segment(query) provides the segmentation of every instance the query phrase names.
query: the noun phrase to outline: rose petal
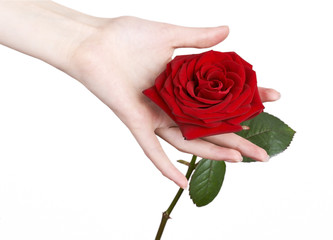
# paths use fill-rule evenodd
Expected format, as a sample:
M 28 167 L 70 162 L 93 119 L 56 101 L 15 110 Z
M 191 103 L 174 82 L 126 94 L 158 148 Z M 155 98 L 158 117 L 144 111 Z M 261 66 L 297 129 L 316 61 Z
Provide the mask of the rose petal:
M 258 90 L 257 87 L 256 73 L 252 69 L 246 68 L 245 68 L 247 79 L 247 83 L 251 90 L 252 89 L 253 89 L 252 94 L 244 104 L 248 104 L 252 102 L 253 100 L 254 95 L 257 90 Z
M 228 72 L 226 75 L 226 77 L 229 81 L 233 82 L 233 86 L 230 91 L 230 93 L 232 93 L 234 97 L 235 98 L 239 97 L 239 96 L 243 89 L 244 84 L 244 80 L 242 80 L 240 76 L 236 73 L 232 72 Z
M 168 106 L 160 96 L 158 92 L 157 91 L 155 86 L 152 87 L 147 89 L 142 92 L 156 104 L 165 112 L 174 120 L 175 120 L 175 118 Z
M 230 95 L 223 101 L 218 104 L 215 105 L 207 108 L 194 108 L 188 107 L 184 105 L 178 106 L 182 109 L 183 113 L 187 115 L 195 118 L 199 118 L 203 120 L 211 118 L 218 118 L 222 121 L 225 115 L 223 112 L 223 110 L 229 103 L 232 97 L 232 95 Z
M 233 125 L 225 122 L 221 122 L 220 125 L 213 128 L 209 128 L 193 125 L 179 125 L 179 126 L 184 137 L 188 140 L 205 137 L 209 136 L 214 135 L 232 132 L 241 131 L 242 127 L 239 125 Z
M 198 71 L 202 65 L 206 65 L 213 64 L 218 62 L 222 62 L 226 60 L 232 60 L 232 56 L 230 56 L 227 54 L 222 54 L 218 52 L 213 51 L 209 51 L 204 53 L 199 57 L 199 58 L 196 65 L 195 70 Z
M 252 65 L 246 61 L 244 59 L 234 52 L 228 52 L 228 56 L 229 54 L 235 62 L 236 61 L 242 63 L 242 65 L 251 69 L 252 69 Z
M 257 105 L 252 105 L 250 109 L 252 109 L 246 113 L 243 114 L 238 116 L 239 117 L 232 118 L 228 120 L 228 123 L 233 124 L 238 124 L 240 123 L 256 116 L 262 112 L 264 107 L 263 106 L 262 104 L 255 104 Z
M 226 61 L 223 63 L 226 69 L 227 73 L 226 76 L 230 72 L 236 73 L 240 78 L 240 82 L 237 84 L 239 84 L 241 88 L 244 83 L 245 83 L 246 77 L 244 68 L 245 67 L 235 62 L 230 61 Z
M 174 92 L 177 99 L 179 101 L 186 106 L 194 108 L 204 108 L 209 107 L 212 105 L 210 104 L 204 103 L 192 98 L 185 92 L 183 90 L 181 87 L 177 87 Z
M 224 91 L 217 91 L 213 89 L 213 90 L 205 88 L 202 88 L 198 90 L 198 92 L 197 96 L 206 99 L 219 100 L 223 100 L 225 96 L 229 93 L 229 89 L 228 89 Z
M 211 105 L 217 104 L 221 102 L 221 100 L 219 100 L 207 99 L 196 96 L 196 94 L 194 90 L 195 85 L 194 81 L 190 81 L 192 82 L 188 82 L 188 86 L 186 90 L 187 92 L 190 96 L 191 98 L 196 100 L 202 103 L 205 103 Z
M 246 84 L 245 85 L 243 91 L 239 96 L 239 97 L 230 102 L 230 103 L 225 110 L 228 114 L 229 113 L 233 112 L 237 110 L 237 108 L 241 107 L 243 105 L 247 105 L 246 101 L 253 96 L 251 88 Z
M 177 56 L 167 65 L 170 65 L 171 73 L 172 78 L 174 78 L 176 74 L 177 74 L 179 69 L 185 62 L 189 61 L 195 57 L 197 56 L 193 55 L 183 55 L 181 56 Z

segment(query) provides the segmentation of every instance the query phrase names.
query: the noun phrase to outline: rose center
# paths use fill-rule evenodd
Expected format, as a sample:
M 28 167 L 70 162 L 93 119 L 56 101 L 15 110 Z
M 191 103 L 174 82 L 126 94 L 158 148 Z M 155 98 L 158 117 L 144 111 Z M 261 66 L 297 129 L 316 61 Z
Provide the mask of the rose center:
M 214 89 L 218 90 L 222 89 L 223 85 L 221 81 L 217 80 L 213 80 L 211 81 L 210 82 L 210 87 Z

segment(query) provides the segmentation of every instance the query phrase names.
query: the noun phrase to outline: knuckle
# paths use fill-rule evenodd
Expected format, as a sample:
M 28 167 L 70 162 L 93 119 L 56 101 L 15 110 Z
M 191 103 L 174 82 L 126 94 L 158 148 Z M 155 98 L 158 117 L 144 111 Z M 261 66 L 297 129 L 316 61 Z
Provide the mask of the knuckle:
M 242 155 L 237 150 L 233 150 L 231 148 L 229 151 L 229 159 L 232 160 L 238 160 L 242 159 Z
M 143 111 L 132 111 L 130 115 L 131 116 L 126 117 L 124 121 L 127 126 L 133 131 L 144 131 L 148 128 L 147 127 L 151 126 L 149 119 L 147 119 L 147 114 L 145 114 L 145 111 L 141 110 Z
M 243 138 L 239 138 L 234 144 L 234 149 L 238 151 L 243 151 L 241 150 L 245 147 L 244 146 L 248 145 L 249 142 L 245 139 Z
M 211 159 L 212 157 L 212 160 L 221 160 L 221 156 L 223 156 L 223 151 L 224 153 L 223 149 L 220 148 L 216 146 L 212 145 L 209 148 L 208 146 L 208 150 L 209 154 Z
M 179 151 L 186 153 L 190 153 L 193 152 L 189 150 L 190 147 L 188 145 L 183 139 L 178 139 L 175 145 L 175 148 Z
M 239 158 L 239 154 L 237 151 L 230 149 L 228 149 L 221 147 L 213 145 L 208 148 L 209 154 L 209 158 L 213 160 L 233 160 Z
M 162 147 L 158 146 L 149 146 L 151 147 L 147 147 L 144 149 L 143 150 L 146 156 L 154 162 L 157 157 L 162 154 L 163 150 Z

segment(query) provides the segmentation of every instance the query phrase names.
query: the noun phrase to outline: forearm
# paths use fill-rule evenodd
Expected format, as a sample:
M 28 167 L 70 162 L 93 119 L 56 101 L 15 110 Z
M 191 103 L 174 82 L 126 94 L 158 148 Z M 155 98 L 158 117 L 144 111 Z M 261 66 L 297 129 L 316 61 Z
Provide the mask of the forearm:
M 97 18 L 91 17 L 62 6 L 51 1 L 0 1 L 0 43 L 16 50 L 42 60 L 68 73 L 68 66 L 70 66 L 70 59 L 73 52 L 89 35 L 93 33 L 98 26 L 99 22 Z

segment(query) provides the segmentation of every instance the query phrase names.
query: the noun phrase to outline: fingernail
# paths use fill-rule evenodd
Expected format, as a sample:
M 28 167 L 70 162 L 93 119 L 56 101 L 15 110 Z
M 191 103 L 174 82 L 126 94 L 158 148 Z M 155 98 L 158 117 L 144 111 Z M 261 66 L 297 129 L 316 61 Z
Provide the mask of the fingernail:
M 222 25 L 224 26 L 219 26 L 221 30 L 222 29 L 224 30 L 222 31 L 227 31 L 227 35 L 228 34 L 230 33 L 230 29 L 228 25 Z
M 241 126 L 243 130 L 250 130 L 250 127 L 248 126 Z
M 242 162 L 243 161 L 243 157 L 241 156 L 235 160 L 237 161 L 235 162 Z
M 179 187 L 185 190 L 187 190 L 188 186 L 188 182 L 187 181 L 180 184 L 177 184 Z
M 239 162 L 237 160 L 223 160 L 223 161 L 232 163 Z
M 232 159 L 227 159 L 223 161 L 228 162 L 234 163 L 237 162 L 242 162 L 243 160 L 243 159 L 242 155 L 240 155 Z
M 269 154 L 264 161 L 264 162 L 268 162 L 270 158 Z
M 279 91 L 278 93 L 278 91 L 274 89 L 270 89 L 270 93 L 273 100 L 277 100 L 281 98 L 281 95 Z

